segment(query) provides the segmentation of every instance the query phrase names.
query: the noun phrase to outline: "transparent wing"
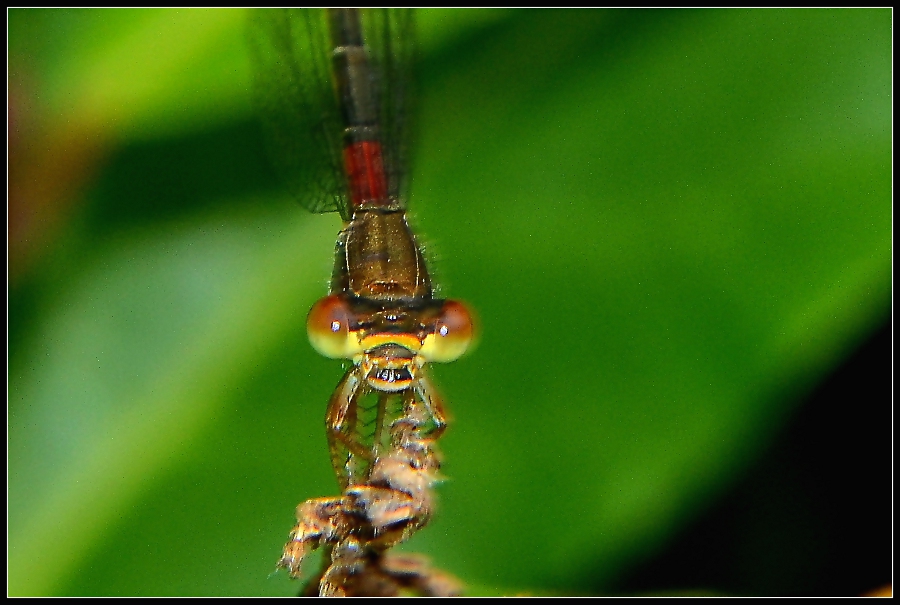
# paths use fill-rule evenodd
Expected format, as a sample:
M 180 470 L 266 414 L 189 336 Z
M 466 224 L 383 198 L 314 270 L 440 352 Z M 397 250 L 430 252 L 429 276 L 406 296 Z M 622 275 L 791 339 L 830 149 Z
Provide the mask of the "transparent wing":
M 324 10 L 276 9 L 251 10 L 249 31 L 251 54 L 254 64 L 254 96 L 272 159 L 290 191 L 303 206 L 313 212 L 338 211 L 345 216 L 347 207 L 346 186 L 341 157 L 341 121 L 331 84 L 330 47 Z
M 408 179 L 411 157 L 410 151 L 413 133 L 415 129 L 413 120 L 415 115 L 414 65 L 416 48 L 414 11 L 408 9 L 362 10 L 363 31 L 373 67 L 380 79 L 381 103 L 379 111 L 383 141 L 385 169 L 387 174 L 388 194 L 404 203 L 408 198 Z
M 326 9 L 255 9 L 250 14 L 249 37 L 255 77 L 254 96 L 273 161 L 290 191 L 303 206 L 312 212 L 339 212 L 345 220 L 349 218 L 349 194 L 343 166 L 342 138 L 343 126 L 331 76 L 331 47 Z M 415 47 L 413 13 L 407 9 L 362 9 L 361 19 L 372 70 L 380 92 L 379 110 L 389 194 L 404 201 L 409 155 L 409 137 L 412 130 L 412 70 Z

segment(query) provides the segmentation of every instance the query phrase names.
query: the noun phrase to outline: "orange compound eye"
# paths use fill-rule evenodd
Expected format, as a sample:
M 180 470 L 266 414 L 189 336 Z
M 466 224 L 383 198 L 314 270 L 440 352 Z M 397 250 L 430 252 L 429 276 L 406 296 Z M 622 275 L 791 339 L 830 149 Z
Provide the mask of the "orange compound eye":
M 434 332 L 426 336 L 419 352 L 427 361 L 448 362 L 456 360 L 464 354 L 472 340 L 474 330 L 472 318 L 464 304 L 457 301 L 448 300 L 444 304 L 440 315 L 435 323 Z
M 307 320 L 307 328 L 309 340 L 314 349 L 324 356 L 331 358 L 351 358 L 360 351 L 356 332 L 350 330 L 351 311 L 347 303 L 340 297 L 336 295 L 330 295 L 319 300 L 310 310 Z

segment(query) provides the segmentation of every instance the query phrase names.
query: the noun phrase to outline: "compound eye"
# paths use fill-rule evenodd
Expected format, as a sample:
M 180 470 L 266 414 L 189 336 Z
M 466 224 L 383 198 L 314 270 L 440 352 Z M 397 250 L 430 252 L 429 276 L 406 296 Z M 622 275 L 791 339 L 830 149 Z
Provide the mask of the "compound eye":
M 358 351 L 358 339 L 356 333 L 350 330 L 351 311 L 347 303 L 337 295 L 330 295 L 319 300 L 310 310 L 307 320 L 307 327 L 309 340 L 314 349 L 324 356 L 331 358 L 352 358 Z
M 434 332 L 427 335 L 423 341 L 422 346 L 419 352 L 427 361 L 448 362 L 456 360 L 465 353 L 472 339 L 474 330 L 472 318 L 464 304 L 457 301 L 449 300 L 444 303 L 440 315 L 435 323 Z

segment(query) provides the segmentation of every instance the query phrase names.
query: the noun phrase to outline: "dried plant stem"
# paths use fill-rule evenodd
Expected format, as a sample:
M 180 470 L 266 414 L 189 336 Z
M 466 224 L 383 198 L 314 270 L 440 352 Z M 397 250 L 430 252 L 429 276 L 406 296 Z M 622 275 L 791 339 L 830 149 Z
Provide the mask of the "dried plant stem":
M 419 406 L 412 405 L 391 426 L 391 446 L 388 452 L 376 459 L 364 484 L 349 486 L 340 497 L 310 499 L 297 507 L 298 524 L 293 528 L 278 566 L 288 569 L 291 577 L 300 578 L 302 562 L 314 550 L 324 547 L 326 556 L 321 572 L 312 578 L 306 592 L 323 596 L 395 596 L 408 592 L 428 596 L 452 596 L 460 594 L 461 584 L 451 576 L 431 568 L 426 559 L 417 556 L 388 554 L 389 549 L 404 541 L 428 522 L 433 508 L 432 488 L 439 480 L 440 463 L 431 438 L 422 435 L 428 418 Z

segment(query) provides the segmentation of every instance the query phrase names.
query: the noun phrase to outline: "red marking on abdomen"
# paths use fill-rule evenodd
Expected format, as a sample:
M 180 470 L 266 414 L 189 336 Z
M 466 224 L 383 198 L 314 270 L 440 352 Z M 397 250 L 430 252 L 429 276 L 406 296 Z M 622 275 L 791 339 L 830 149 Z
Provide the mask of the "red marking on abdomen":
M 371 205 L 388 205 L 386 178 L 383 164 L 381 146 L 378 141 L 363 141 L 350 144 L 344 148 L 344 159 L 348 177 L 352 207 L 357 208 L 364 204 Z

